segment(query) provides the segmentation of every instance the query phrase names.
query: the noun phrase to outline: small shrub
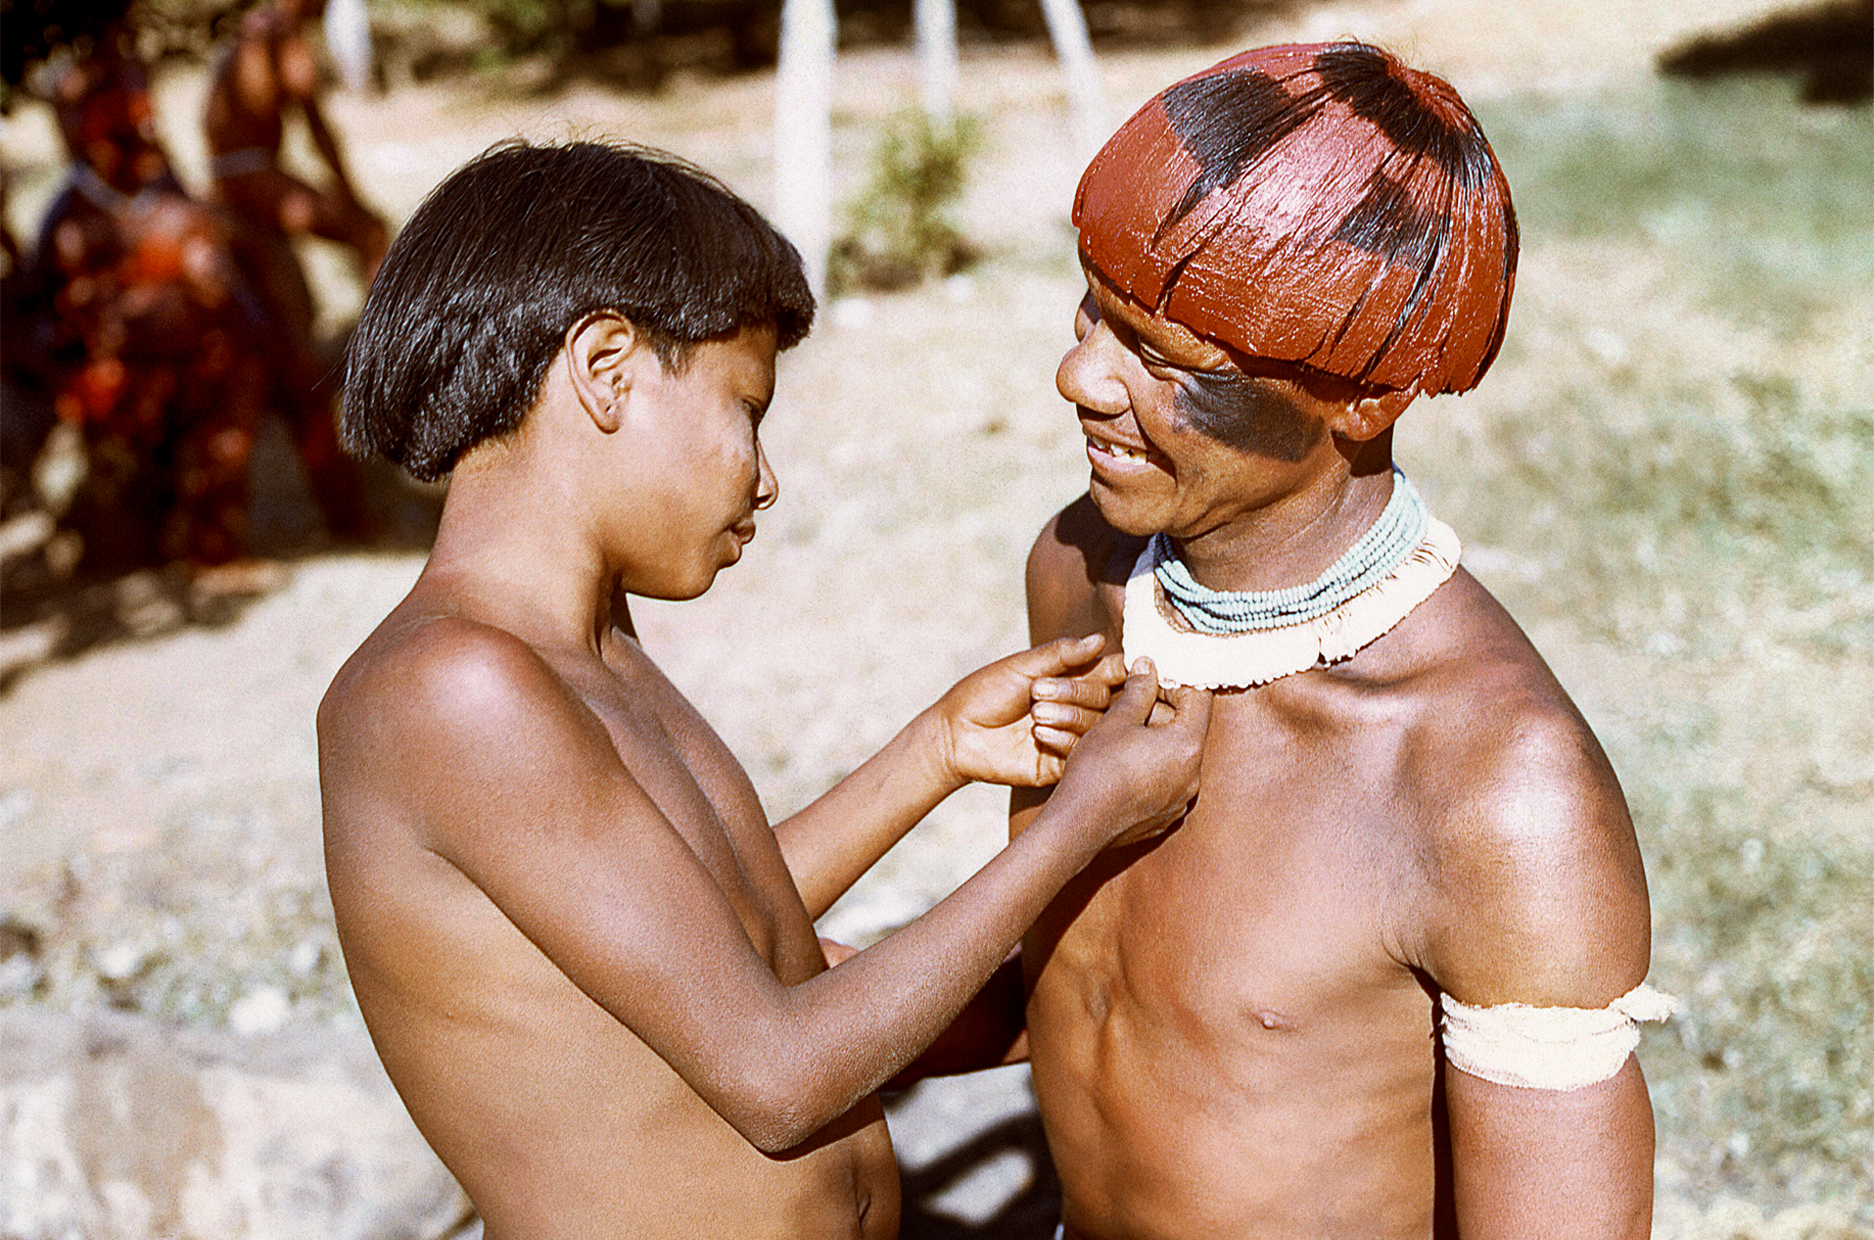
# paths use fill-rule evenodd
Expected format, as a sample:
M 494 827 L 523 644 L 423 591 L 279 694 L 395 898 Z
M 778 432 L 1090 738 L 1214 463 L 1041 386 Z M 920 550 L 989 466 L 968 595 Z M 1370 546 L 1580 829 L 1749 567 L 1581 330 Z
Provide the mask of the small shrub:
M 969 117 L 939 123 L 920 110 L 900 114 L 888 122 L 873 159 L 872 176 L 865 190 L 850 208 L 850 230 L 836 242 L 830 255 L 829 284 L 835 293 L 852 289 L 892 290 L 954 273 L 966 267 L 977 255 L 958 228 L 958 206 L 965 186 L 968 162 L 980 147 L 980 127 Z

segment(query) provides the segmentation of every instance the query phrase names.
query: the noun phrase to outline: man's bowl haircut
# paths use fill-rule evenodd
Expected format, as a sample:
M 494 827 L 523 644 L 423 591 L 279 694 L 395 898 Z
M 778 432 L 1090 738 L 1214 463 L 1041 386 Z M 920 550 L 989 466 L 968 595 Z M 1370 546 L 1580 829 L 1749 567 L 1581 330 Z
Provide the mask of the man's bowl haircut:
M 1139 304 L 1243 354 L 1282 361 L 1377 388 L 1432 394 L 1467 391 L 1478 383 L 1501 347 L 1515 279 L 1519 233 L 1506 179 L 1476 119 L 1449 84 L 1367 44 L 1345 42 L 1254 48 L 1161 91 L 1120 128 L 1083 173 L 1073 209 L 1083 260 Z
M 348 346 L 340 438 L 354 456 L 383 455 L 425 482 L 446 475 L 470 447 L 515 430 L 536 401 L 544 378 L 568 331 L 591 312 L 616 310 L 641 331 L 666 367 L 681 371 L 694 346 L 752 328 L 773 327 L 782 350 L 797 344 L 811 329 L 815 306 L 798 253 L 755 209 L 706 172 L 670 154 L 645 147 L 584 141 L 540 146 L 516 139 L 493 147 L 448 177 L 428 196 L 388 250 Z

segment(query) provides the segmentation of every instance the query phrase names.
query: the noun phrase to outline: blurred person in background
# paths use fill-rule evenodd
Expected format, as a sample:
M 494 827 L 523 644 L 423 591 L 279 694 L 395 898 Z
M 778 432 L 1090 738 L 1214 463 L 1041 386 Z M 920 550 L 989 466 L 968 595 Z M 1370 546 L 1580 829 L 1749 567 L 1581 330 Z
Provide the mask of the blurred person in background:
M 51 90 L 59 128 L 72 160 L 66 183 L 49 207 L 24 279 L 26 370 L 36 369 L 49 386 L 55 415 L 80 427 L 87 468 L 66 520 L 83 537 L 85 562 L 97 570 L 114 571 L 170 559 L 215 565 L 237 558 L 244 550 L 249 457 L 269 385 L 262 317 L 233 260 L 225 218 L 185 193 L 156 134 L 146 72 L 117 28 L 55 75 Z
M 364 501 L 362 475 L 338 448 L 334 412 L 337 395 L 336 350 L 322 349 L 314 336 L 316 313 L 313 295 L 292 244 L 295 238 L 312 236 L 340 243 L 352 251 L 367 287 L 384 255 L 389 235 L 384 219 L 361 203 L 345 170 L 339 143 L 320 110 L 320 68 L 302 26 L 325 13 L 325 0 L 274 0 L 246 14 L 214 69 L 203 117 L 212 178 L 212 199 L 233 218 L 235 252 L 268 313 L 276 355 L 276 401 L 307 468 L 311 485 L 330 531 L 341 538 L 367 537 L 373 524 Z M 325 165 L 325 184 L 314 187 L 279 165 L 287 118 L 295 111 L 303 118 L 314 148 Z

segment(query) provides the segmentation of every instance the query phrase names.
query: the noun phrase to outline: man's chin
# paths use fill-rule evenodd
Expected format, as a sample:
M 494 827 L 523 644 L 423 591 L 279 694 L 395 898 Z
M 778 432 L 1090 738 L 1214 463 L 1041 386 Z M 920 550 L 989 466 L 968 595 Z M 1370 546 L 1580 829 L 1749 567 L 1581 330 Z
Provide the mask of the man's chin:
M 1106 524 L 1118 533 L 1141 538 L 1160 532 L 1162 527 L 1158 521 L 1135 505 L 1128 504 L 1124 498 L 1110 490 L 1096 475 L 1091 479 L 1088 494 Z

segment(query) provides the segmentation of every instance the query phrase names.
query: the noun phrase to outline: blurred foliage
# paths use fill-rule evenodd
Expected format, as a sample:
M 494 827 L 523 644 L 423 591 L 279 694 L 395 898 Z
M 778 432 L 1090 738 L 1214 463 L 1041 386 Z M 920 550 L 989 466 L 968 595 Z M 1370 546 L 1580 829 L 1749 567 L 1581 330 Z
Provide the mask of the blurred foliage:
M 947 122 L 936 120 L 918 109 L 899 113 L 887 122 L 872 160 L 872 171 L 865 189 L 849 209 L 850 230 L 833 245 L 829 266 L 829 284 L 834 293 L 855 289 L 887 290 L 907 287 L 928 278 L 947 276 L 965 268 L 975 255 L 958 224 L 969 159 L 981 149 L 981 125 L 964 115 Z

